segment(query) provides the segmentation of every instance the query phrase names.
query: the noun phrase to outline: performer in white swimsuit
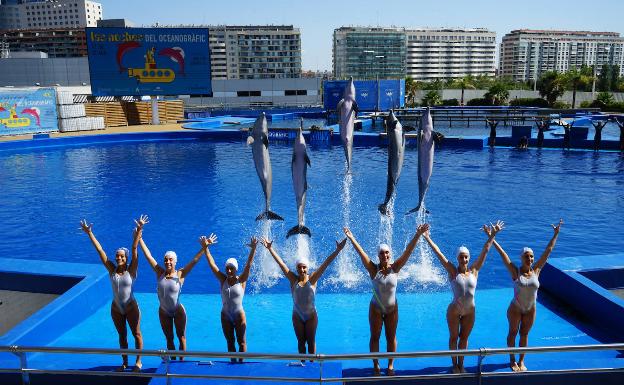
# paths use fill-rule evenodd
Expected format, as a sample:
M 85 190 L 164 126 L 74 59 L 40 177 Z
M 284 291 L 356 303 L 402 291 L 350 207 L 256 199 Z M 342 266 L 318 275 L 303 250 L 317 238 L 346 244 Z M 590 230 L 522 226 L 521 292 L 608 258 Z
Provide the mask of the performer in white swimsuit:
M 453 301 L 448 305 L 446 315 L 449 332 L 449 350 L 467 349 L 468 339 L 475 322 L 475 305 L 474 298 L 479 272 L 484 263 L 495 236 L 504 226 L 503 222 L 499 221 L 495 224 L 490 226 L 484 225 L 483 229 L 488 233 L 488 238 L 477 259 L 472 265 L 468 266 L 470 259 L 470 251 L 464 246 L 458 248 L 456 256 L 458 262 L 456 266 L 448 260 L 431 238 L 428 231 L 423 235 L 448 274 L 453 294 Z M 451 373 L 465 373 L 464 356 L 453 356 Z
M 507 310 L 507 316 L 509 323 L 509 331 L 507 337 L 507 347 L 515 347 L 516 334 L 520 333 L 519 346 L 524 347 L 528 345 L 528 334 L 535 320 L 537 292 L 539 288 L 539 275 L 556 243 L 563 220 L 560 219 L 559 223 L 552 226 L 554 233 L 545 250 L 534 265 L 534 254 L 532 249 L 528 247 L 523 248 L 521 255 L 521 264 L 518 268 L 510 259 L 498 242 L 494 241 L 494 245 L 508 270 L 514 283 L 514 296 Z M 517 363 L 514 354 L 510 354 L 510 369 L 515 372 L 527 370 L 524 361 L 524 354 L 520 354 Z

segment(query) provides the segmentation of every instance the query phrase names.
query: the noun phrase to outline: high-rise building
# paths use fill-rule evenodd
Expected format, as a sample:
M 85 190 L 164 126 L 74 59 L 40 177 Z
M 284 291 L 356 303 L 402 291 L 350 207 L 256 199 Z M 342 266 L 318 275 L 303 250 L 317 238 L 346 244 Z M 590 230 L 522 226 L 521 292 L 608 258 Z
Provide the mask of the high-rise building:
M 95 27 L 98 20 L 102 19 L 103 15 L 102 5 L 97 2 L 89 0 L 35 0 L 33 1 L 21 0 L 19 1 L 9 1 L 3 2 L 0 6 L 0 30 L 15 30 L 46 29 L 73 28 Z
M 45 52 L 49 58 L 72 57 L 78 57 L 87 56 L 86 38 L 84 29 L 76 29 L 62 28 L 60 29 L 43 29 L 13 30 L 0 32 L 0 40 L 6 43 L 10 52 L 19 52 L 26 51 Z
M 282 78 L 300 78 L 302 70 L 300 30 L 290 25 L 284 26 L 209 26 L 209 39 L 211 55 L 211 70 L 213 79 L 259 79 Z
M 342 27 L 334 31 L 333 54 L 334 77 L 341 78 L 352 76 L 356 78 L 399 78 L 410 76 L 416 80 L 427 81 L 438 79 L 460 78 L 468 75 L 477 76 L 495 76 L 495 67 L 496 33 L 481 28 L 469 29 L 429 29 Z
M 511 31 L 503 37 L 500 47 L 499 70 L 500 75 L 512 77 L 516 81 L 532 81 L 539 78 L 541 74 L 547 71 L 565 72 L 573 68 L 579 68 L 584 65 L 594 66 L 598 72 L 604 64 L 618 65 L 620 69 L 620 75 L 624 75 L 624 39 L 616 32 L 561 31 L 549 30 L 527 30 L 523 29 Z

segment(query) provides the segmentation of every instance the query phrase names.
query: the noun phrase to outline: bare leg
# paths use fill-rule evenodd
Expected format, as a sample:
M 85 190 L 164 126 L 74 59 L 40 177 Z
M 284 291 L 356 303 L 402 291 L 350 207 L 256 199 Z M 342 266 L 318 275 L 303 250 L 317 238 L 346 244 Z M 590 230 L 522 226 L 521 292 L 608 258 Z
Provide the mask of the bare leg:
M 306 321 L 305 326 L 305 336 L 307 344 L 309 354 L 316 354 L 316 348 L 315 339 L 318 323 L 318 317 L 316 311 L 313 316 L 308 320 Z
M 507 347 L 515 347 L 515 339 L 519 329 L 519 325 L 521 317 L 520 311 L 513 302 L 509 306 L 507 312 L 507 316 L 509 324 L 509 329 L 507 337 Z M 510 366 L 511 370 L 515 372 L 519 371 L 518 363 L 516 363 L 514 354 L 510 354 Z
M 227 343 L 228 352 L 236 352 L 234 330 L 234 326 L 227 315 L 222 311 L 220 315 L 221 319 L 221 322 L 223 333 Z M 236 362 L 236 358 L 231 358 L 231 362 Z
M 173 325 L 173 320 L 163 309 L 159 308 L 159 317 L 162 329 L 165 336 L 168 350 L 175 350 L 174 338 Z M 175 360 L 176 358 L 174 355 L 171 359 Z
M 475 320 L 475 311 L 473 308 L 470 312 L 461 317 L 460 322 L 459 345 L 458 344 L 459 349 L 466 350 L 468 343 L 468 338 L 473 328 Z M 458 368 L 461 373 L 465 373 L 464 362 L 464 356 L 458 356 Z
M 119 343 L 120 349 L 127 349 L 128 347 L 127 335 L 126 322 L 126 316 L 121 313 L 113 301 L 111 304 L 111 317 L 118 334 Z M 128 355 L 122 355 L 122 365 L 116 371 L 124 371 L 128 365 Z
M 458 344 L 459 331 L 460 317 L 455 305 L 452 303 L 448 305 L 446 316 L 447 320 L 447 324 L 449 331 L 449 350 L 457 350 Z M 459 373 L 458 359 L 457 356 L 452 356 L 452 364 L 451 373 Z
M 140 310 L 136 301 L 128 304 L 126 311 L 127 317 L 127 321 L 135 341 L 135 349 L 143 349 L 143 343 L 142 334 L 140 328 L 140 321 L 141 315 Z M 140 371 L 142 367 L 142 364 L 140 355 L 137 355 L 136 360 L 134 371 Z
M 235 320 L 234 326 L 239 347 L 239 352 L 247 352 L 246 343 L 246 315 L 244 311 L 243 311 L 238 314 L 238 316 Z M 238 362 L 243 362 L 242 357 Z
M 293 310 L 292 316 L 292 320 L 294 331 L 295 332 L 298 344 L 298 353 L 302 354 L 306 354 L 306 335 L 305 324 Z
M 396 331 L 398 323 L 398 304 L 396 304 L 391 312 L 385 315 L 384 320 L 385 330 L 385 334 L 387 342 L 387 352 L 396 352 L 397 346 Z M 390 376 L 394 375 L 394 370 L 393 365 L 394 359 L 388 359 L 388 375 Z
M 379 352 L 379 341 L 383 324 L 383 317 L 381 313 L 375 306 L 373 303 L 370 303 L 369 310 L 369 320 L 370 332 L 369 349 L 371 353 L 375 352 Z M 380 368 L 378 359 L 373 359 L 373 364 L 374 366 L 373 371 L 374 375 L 380 375 Z
M 179 342 L 179 350 L 184 351 L 186 350 L 186 334 L 185 336 L 186 324 L 187 318 L 184 306 L 180 304 L 174 316 L 174 320 L 176 332 Z M 180 357 L 180 361 L 184 359 L 184 357 Z
M 535 305 L 531 310 L 521 316 L 520 328 L 520 332 L 519 347 L 526 347 L 528 344 L 528 334 L 534 323 L 536 314 L 536 310 Z M 520 371 L 526 371 L 527 369 L 524 363 L 525 354 L 520 354 L 519 357 L 518 366 Z

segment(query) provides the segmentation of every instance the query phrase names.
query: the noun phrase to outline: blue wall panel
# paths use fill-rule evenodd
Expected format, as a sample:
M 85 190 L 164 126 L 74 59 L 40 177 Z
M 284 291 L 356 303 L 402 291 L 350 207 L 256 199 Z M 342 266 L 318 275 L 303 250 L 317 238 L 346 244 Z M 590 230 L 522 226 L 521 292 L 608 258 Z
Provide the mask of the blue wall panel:
M 356 90 L 356 101 L 361 111 L 383 111 L 404 106 L 404 90 L 405 84 L 403 79 L 398 80 L 357 80 L 353 82 Z M 325 81 L 323 84 L 323 92 L 324 108 L 327 110 L 335 110 L 338 103 L 343 97 L 344 89 L 348 81 L 343 80 L 337 81 Z

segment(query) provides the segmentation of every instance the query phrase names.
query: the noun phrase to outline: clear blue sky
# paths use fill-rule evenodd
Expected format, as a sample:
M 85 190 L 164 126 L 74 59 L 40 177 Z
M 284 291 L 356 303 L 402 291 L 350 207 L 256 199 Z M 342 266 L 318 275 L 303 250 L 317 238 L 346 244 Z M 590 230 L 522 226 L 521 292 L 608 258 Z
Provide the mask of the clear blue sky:
M 157 23 L 164 24 L 200 24 L 263 25 L 268 24 L 293 25 L 301 30 L 303 70 L 331 70 L 332 60 L 332 38 L 334 29 L 343 26 L 449 27 L 486 28 L 496 32 L 498 42 L 504 34 L 514 29 L 557 29 L 620 32 L 624 37 L 624 0 L 521 0 L 517 1 L 499 0 L 374 0 L 305 0 L 263 0 L 257 1 L 223 0 L 99 0 L 103 5 L 105 18 L 127 18 L 139 26 Z

